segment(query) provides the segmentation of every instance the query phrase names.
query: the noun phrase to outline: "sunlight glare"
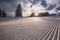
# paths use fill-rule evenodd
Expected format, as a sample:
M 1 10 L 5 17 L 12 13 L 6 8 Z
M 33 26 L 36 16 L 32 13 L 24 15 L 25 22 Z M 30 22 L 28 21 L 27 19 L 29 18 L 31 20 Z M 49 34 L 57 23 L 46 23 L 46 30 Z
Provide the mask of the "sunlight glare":
M 38 16 L 40 14 L 36 13 L 35 12 L 35 16 Z

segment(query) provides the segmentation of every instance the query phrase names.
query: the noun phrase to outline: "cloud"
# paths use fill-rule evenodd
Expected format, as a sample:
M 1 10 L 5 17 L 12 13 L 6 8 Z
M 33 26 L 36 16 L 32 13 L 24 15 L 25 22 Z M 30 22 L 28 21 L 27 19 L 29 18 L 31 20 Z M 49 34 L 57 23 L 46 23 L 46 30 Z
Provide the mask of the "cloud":
M 0 3 L 6 2 L 9 3 L 17 1 L 15 0 L 0 0 Z
M 17 2 L 16 0 L 0 0 L 0 9 L 4 9 L 7 13 L 12 12 L 15 10 Z
M 60 2 L 60 0 L 46 0 L 46 3 L 49 4 L 55 4 Z
M 41 5 L 43 5 L 43 7 L 47 7 L 47 4 L 45 0 L 43 1 L 41 1 Z
M 30 15 L 32 11 L 33 12 L 37 12 L 49 11 L 53 11 L 57 10 L 58 11 L 56 8 L 60 7 L 60 0 L 0 0 L 0 9 L 4 9 L 7 13 L 14 13 L 18 4 L 20 3 L 22 7 L 23 13 L 23 15 Z M 41 10 L 42 8 L 42 11 Z
M 54 5 L 49 5 L 49 8 L 48 6 L 46 10 L 51 10 L 55 8 L 56 6 L 56 4 L 52 4 Z
M 41 4 L 41 2 L 37 2 L 39 3 L 32 6 L 32 12 L 35 13 L 39 13 L 47 11 L 45 9 Z
M 57 7 L 59 8 L 55 8 L 58 10 L 60 10 L 60 7 Z
M 26 3 L 24 7 L 23 5 L 23 9 L 26 10 L 22 13 L 25 15 L 25 14 L 29 16 L 31 13 L 31 5 L 32 5 L 28 0 L 27 3 Z

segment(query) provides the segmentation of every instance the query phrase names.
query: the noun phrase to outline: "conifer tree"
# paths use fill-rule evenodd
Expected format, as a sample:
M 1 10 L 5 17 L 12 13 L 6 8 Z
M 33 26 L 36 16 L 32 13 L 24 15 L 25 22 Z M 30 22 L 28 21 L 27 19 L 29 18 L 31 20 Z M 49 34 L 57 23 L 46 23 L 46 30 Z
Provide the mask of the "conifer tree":
M 15 15 L 16 13 L 16 17 L 22 17 L 22 9 L 21 4 L 18 4 L 17 9 Z

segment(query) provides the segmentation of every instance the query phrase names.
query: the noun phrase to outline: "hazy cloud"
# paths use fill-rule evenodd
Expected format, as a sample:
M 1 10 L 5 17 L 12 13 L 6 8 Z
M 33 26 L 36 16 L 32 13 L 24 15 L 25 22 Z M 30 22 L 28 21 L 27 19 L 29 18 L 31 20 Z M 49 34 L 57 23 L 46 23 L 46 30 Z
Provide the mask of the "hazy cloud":
M 49 11 L 53 10 L 57 10 L 58 7 L 60 7 L 60 0 L 0 0 L 0 9 L 4 9 L 7 13 L 14 13 L 18 4 L 20 3 L 22 5 L 23 11 L 24 16 L 26 13 L 26 15 L 30 15 L 33 9 L 33 11 L 36 11 L 36 9 L 38 13 L 40 10 L 40 8 L 42 8 L 44 12 L 44 10 L 47 11 L 45 10 Z M 29 10 L 29 11 L 28 12 L 28 10 Z

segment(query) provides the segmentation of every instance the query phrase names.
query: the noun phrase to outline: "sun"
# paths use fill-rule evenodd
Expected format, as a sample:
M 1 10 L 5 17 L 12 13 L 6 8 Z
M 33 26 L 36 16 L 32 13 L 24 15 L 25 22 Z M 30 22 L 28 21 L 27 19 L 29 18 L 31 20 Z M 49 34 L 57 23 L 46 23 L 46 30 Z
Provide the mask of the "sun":
M 37 13 L 35 13 L 36 18 L 38 16 L 40 15 Z

